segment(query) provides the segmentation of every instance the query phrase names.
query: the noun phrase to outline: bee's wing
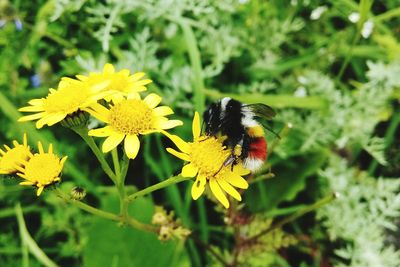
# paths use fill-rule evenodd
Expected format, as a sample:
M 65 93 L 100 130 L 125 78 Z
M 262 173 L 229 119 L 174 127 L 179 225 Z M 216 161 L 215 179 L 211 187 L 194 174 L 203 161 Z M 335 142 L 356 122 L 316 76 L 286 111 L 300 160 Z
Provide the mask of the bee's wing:
M 248 104 L 245 106 L 251 109 L 251 110 L 254 114 L 256 116 L 270 120 L 274 117 L 276 116 L 276 112 L 269 106 L 261 103 L 257 103 L 255 104 Z

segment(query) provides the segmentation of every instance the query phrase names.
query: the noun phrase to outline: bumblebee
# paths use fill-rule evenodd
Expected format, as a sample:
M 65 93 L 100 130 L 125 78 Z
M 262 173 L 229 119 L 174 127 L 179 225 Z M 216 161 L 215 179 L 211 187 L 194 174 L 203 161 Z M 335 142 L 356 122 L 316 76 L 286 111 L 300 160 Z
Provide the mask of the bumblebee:
M 222 167 L 230 164 L 235 165 L 241 160 L 246 168 L 255 172 L 262 166 L 267 157 L 267 143 L 264 137 L 264 131 L 263 126 L 256 120 L 260 118 L 270 120 L 276 115 L 275 111 L 269 106 L 261 103 L 255 104 L 244 104 L 229 97 L 225 97 L 209 106 L 203 115 L 203 120 L 205 127 L 205 135 L 214 136 L 222 135 L 227 137 L 223 144 L 231 149 L 231 154 L 226 160 Z M 271 131 L 275 134 L 267 125 L 265 128 Z

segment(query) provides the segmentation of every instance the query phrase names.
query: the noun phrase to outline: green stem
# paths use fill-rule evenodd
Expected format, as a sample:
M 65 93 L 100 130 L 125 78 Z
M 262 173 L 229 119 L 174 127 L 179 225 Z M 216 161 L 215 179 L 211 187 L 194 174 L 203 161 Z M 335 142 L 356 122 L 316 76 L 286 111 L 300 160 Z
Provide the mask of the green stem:
M 130 202 L 138 198 L 148 194 L 152 192 L 166 187 L 170 185 L 178 183 L 184 181 L 192 179 L 193 178 L 183 177 L 179 175 L 178 176 L 174 176 L 169 178 L 166 180 L 153 185 L 146 188 L 130 195 L 127 197 L 127 201 Z
M 385 134 L 385 148 L 388 148 L 393 143 L 395 136 L 396 131 L 400 123 L 400 113 L 395 111 L 388 128 Z M 371 175 L 373 175 L 375 171 L 378 166 L 378 162 L 375 160 L 373 160 L 368 169 L 368 173 Z
M 125 223 L 135 228 L 146 231 L 151 232 L 156 232 L 157 228 L 150 225 L 147 225 L 140 222 L 133 218 L 128 216 L 124 217 L 119 216 L 119 215 L 101 210 L 86 204 L 80 201 L 72 199 L 71 197 L 67 195 L 59 189 L 55 188 L 54 190 L 55 194 L 66 202 L 71 204 L 89 213 L 102 218 L 111 220 L 113 221 Z
M 191 26 L 189 26 L 185 20 L 181 18 L 181 19 L 176 20 L 181 27 L 183 31 L 184 37 L 193 71 L 194 77 L 193 75 L 194 81 L 194 89 L 193 93 L 194 99 L 194 104 L 196 111 L 202 114 L 205 108 L 205 96 L 203 91 L 204 89 L 203 73 L 200 53 L 197 45 L 197 41 Z
M 72 127 L 74 128 L 70 128 L 79 135 L 86 142 L 93 152 L 100 163 L 102 168 L 104 171 L 114 183 L 115 185 L 116 183 L 116 176 L 107 162 L 103 154 L 94 141 L 92 137 L 88 136 L 88 131 L 86 127 Z
M 391 18 L 400 16 L 400 7 L 399 7 L 387 11 L 387 12 L 380 14 L 374 17 L 374 21 L 377 22 L 383 22 L 383 21 L 391 19 Z
M 117 148 L 115 148 L 111 151 L 113 163 L 114 165 L 114 172 L 116 176 L 116 177 L 120 177 L 121 175 L 121 170 L 119 162 L 119 158 Z
M 26 246 L 28 249 L 36 258 L 40 263 L 47 267 L 57 267 L 58 265 L 54 262 L 42 251 L 33 238 L 32 238 L 27 229 L 26 226 L 23 216 L 21 205 L 18 203 L 15 207 L 15 211 L 19 228 L 20 235 L 23 243 L 23 246 Z M 26 259 L 24 262 L 25 266 L 26 264 Z
M 339 195 L 339 194 L 335 192 L 316 202 L 306 207 L 290 216 L 289 216 L 268 228 L 262 231 L 246 240 L 246 242 L 254 241 L 261 237 L 262 236 L 271 232 L 276 229 L 280 228 L 284 225 L 297 219 L 305 214 L 315 210 L 331 202 L 340 196 Z
M 254 179 L 250 181 L 249 180 L 249 184 L 252 184 L 263 180 L 270 179 L 276 176 L 275 175 L 275 174 L 271 172 L 264 174 L 258 176 Z

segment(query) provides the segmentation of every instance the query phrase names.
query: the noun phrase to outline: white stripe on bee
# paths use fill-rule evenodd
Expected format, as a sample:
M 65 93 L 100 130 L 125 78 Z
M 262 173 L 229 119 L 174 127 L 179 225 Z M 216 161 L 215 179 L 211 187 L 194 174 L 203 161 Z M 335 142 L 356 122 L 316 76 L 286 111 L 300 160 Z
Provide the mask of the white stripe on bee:
M 223 120 L 225 116 L 226 112 L 226 107 L 228 103 L 231 99 L 230 97 L 225 97 L 220 100 L 220 119 Z
M 242 105 L 242 110 L 241 108 L 242 113 L 243 117 L 242 115 L 241 123 L 242 125 L 248 128 L 249 127 L 254 127 L 259 125 L 259 123 L 255 120 L 254 119 L 254 114 L 250 108 L 244 105 Z
M 263 160 L 255 158 L 247 157 L 244 161 L 244 167 L 250 170 L 254 173 L 255 172 L 261 168 L 264 162 Z

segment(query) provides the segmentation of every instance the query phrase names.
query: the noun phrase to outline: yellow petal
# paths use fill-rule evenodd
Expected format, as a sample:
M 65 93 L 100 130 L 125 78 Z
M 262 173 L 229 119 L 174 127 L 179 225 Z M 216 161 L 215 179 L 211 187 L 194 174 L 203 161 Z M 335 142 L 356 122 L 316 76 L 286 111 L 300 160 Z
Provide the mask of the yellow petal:
M 115 72 L 115 69 L 113 65 L 109 63 L 108 63 L 104 65 L 103 69 L 103 73 L 106 74 L 111 74 Z
M 115 133 L 110 126 L 106 126 L 102 128 L 94 129 L 90 130 L 88 133 L 89 136 L 101 137 L 105 137 L 109 136 L 114 133 Z
M 18 122 L 21 122 L 34 120 L 42 118 L 44 115 L 45 117 L 46 112 L 42 112 L 40 113 L 24 116 L 18 119 Z
M 44 108 L 42 104 L 38 105 L 30 106 L 19 108 L 18 111 L 25 112 L 35 112 L 44 111 Z
M 84 81 L 88 79 L 88 77 L 83 75 L 76 75 L 75 77 L 79 80 Z
M 133 159 L 137 156 L 140 146 L 140 142 L 137 136 L 138 135 L 130 135 L 126 136 L 124 144 L 125 151 L 128 157 L 128 158 Z
M 62 169 L 66 160 L 67 160 L 68 156 L 64 156 L 61 160 L 60 163 L 60 169 Z
M 39 141 L 38 142 L 38 146 L 39 154 L 44 154 L 44 151 L 42 143 Z
M 53 114 L 47 117 L 47 122 L 46 124 L 50 126 L 51 126 L 63 120 L 66 116 L 66 114 L 60 113 L 55 113 L 57 114 Z
M 149 79 L 145 79 L 140 81 L 135 82 L 135 86 L 141 86 L 146 85 L 152 82 L 153 81 Z
M 53 145 L 50 143 L 48 150 L 49 155 L 50 154 L 53 154 Z
M 218 183 L 222 189 L 224 191 L 230 195 L 237 200 L 240 201 L 242 200 L 241 196 L 237 190 L 224 180 L 222 179 L 216 179 Z
M 170 107 L 166 106 L 160 106 L 153 109 L 154 113 L 158 116 L 165 116 L 170 115 L 174 113 L 172 109 Z
M 192 124 L 192 128 L 193 136 L 194 138 L 198 138 L 200 135 L 201 128 L 200 127 L 200 122 L 199 113 L 196 111 L 194 115 L 193 121 Z
M 34 183 L 29 181 L 23 181 L 25 182 L 20 182 L 19 185 L 34 185 Z
M 42 192 L 44 188 L 43 186 L 42 186 L 38 188 L 37 192 L 37 196 L 41 196 L 40 195 Z
M 225 181 L 234 186 L 242 189 L 246 189 L 248 188 L 248 184 L 246 180 L 244 178 L 239 175 L 236 174 L 232 172 L 228 174 L 230 175 L 225 176 L 224 179 Z
M 162 98 L 159 95 L 152 93 L 150 94 L 149 95 L 145 97 L 143 101 L 151 108 L 155 108 L 161 101 Z
M 251 171 L 248 169 L 244 168 L 242 164 L 236 164 L 235 166 L 234 164 L 233 172 L 241 176 L 249 174 Z
M 127 99 L 130 100 L 139 100 L 141 99 L 139 94 L 136 92 L 132 92 L 127 94 Z
M 43 98 L 39 99 L 33 99 L 29 101 L 28 100 L 28 104 L 33 105 L 31 106 L 43 105 L 45 99 Z
M 196 200 L 201 196 L 205 189 L 206 180 L 205 176 L 199 175 L 198 175 L 196 179 L 196 180 L 192 186 L 191 191 L 192 197 L 195 201 Z
M 136 73 L 135 73 L 129 77 L 131 80 L 132 81 L 136 81 L 140 79 L 144 76 L 145 76 L 145 73 L 143 72 L 138 72 Z
M 173 155 L 185 161 L 189 161 L 191 160 L 189 156 L 190 155 L 188 155 L 184 153 L 179 152 L 171 148 L 166 148 L 167 151 Z
M 159 124 L 161 129 L 165 130 L 173 128 L 177 126 L 179 126 L 183 125 L 183 122 L 179 120 L 169 120 L 167 121 L 161 121 Z
M 86 111 L 96 118 L 108 124 L 109 110 L 100 104 L 96 103 L 95 103 L 91 105 L 90 108 L 84 110 Z
M 106 153 L 110 151 L 116 147 L 117 145 L 121 143 L 125 136 L 124 134 L 120 133 L 115 133 L 111 135 L 104 141 L 104 142 L 102 146 L 102 150 L 105 154 Z
M 182 140 L 179 136 L 170 134 L 168 132 L 161 130 L 160 132 L 166 136 L 178 147 L 180 151 L 185 153 L 189 153 L 190 147 L 190 145 L 186 142 Z
M 198 168 L 193 165 L 194 164 L 188 163 L 190 164 L 186 164 L 182 169 L 181 175 L 184 177 L 192 177 L 196 176 L 197 172 L 198 172 Z
M 216 198 L 225 208 L 229 208 L 229 202 L 227 198 L 221 189 L 217 182 L 215 178 L 213 178 L 209 180 L 209 182 L 210 188 L 213 194 Z

